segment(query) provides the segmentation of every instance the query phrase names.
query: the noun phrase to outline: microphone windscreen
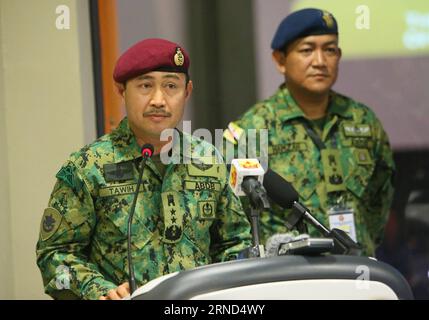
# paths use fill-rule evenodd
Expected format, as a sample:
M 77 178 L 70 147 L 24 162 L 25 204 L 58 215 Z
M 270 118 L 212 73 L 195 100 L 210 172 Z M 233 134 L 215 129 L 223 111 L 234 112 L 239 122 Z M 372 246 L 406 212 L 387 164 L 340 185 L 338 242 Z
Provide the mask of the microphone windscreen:
M 283 208 L 287 209 L 292 208 L 294 202 L 299 200 L 299 196 L 297 192 L 292 185 L 278 174 L 272 170 L 268 169 L 264 176 L 263 185 L 267 191 L 267 195 L 277 204 Z
M 266 243 L 265 250 L 265 254 L 267 257 L 278 256 L 278 252 L 281 245 L 285 243 L 287 243 L 293 240 L 294 238 L 293 234 L 292 233 L 290 234 L 286 233 L 284 234 L 275 234 L 268 238 Z
M 154 150 L 154 146 L 152 144 L 146 143 L 148 144 L 144 144 L 141 150 L 141 153 L 143 157 L 150 158 L 153 154 Z

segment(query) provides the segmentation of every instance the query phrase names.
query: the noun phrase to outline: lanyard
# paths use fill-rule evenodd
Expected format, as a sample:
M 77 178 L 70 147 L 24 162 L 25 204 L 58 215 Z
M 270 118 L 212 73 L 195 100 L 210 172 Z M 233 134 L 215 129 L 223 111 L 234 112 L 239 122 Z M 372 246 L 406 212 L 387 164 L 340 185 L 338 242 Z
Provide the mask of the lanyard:
M 321 150 L 326 149 L 326 145 L 324 143 L 321 139 L 308 124 L 307 120 L 303 125 L 307 133 L 319 150 Z

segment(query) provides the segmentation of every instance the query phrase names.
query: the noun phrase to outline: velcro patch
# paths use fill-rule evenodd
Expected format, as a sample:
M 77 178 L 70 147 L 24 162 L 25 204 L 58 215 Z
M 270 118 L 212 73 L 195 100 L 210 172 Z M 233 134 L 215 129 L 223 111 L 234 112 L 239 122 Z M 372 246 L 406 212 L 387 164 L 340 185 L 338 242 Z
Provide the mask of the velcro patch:
M 214 182 L 198 181 L 194 181 L 186 180 L 184 184 L 184 189 L 189 190 L 198 190 L 196 191 L 205 190 L 216 191 L 220 191 L 221 186 L 219 182 Z
M 104 172 L 104 177 L 107 183 L 108 182 L 113 182 L 120 181 L 131 180 L 134 178 L 133 171 L 133 163 L 132 161 L 128 161 L 126 162 L 110 164 L 106 164 L 103 166 Z
M 347 122 L 343 124 L 343 128 L 345 136 L 352 137 L 370 137 L 371 135 L 371 129 L 370 125 L 366 124 L 359 124 L 349 123 Z
M 127 184 L 113 185 L 105 187 L 100 188 L 99 192 L 99 196 L 102 197 L 117 196 L 119 195 L 134 194 L 137 186 L 136 182 L 131 184 Z M 139 191 L 140 193 L 144 191 L 144 188 L 141 186 Z
M 164 222 L 164 234 L 163 241 L 166 243 L 176 243 L 180 241 L 182 237 L 183 231 L 183 213 L 182 209 L 180 205 L 180 195 L 176 192 L 171 191 L 169 192 L 163 192 L 161 195 L 162 199 Z
M 370 155 L 367 149 L 356 149 L 354 152 L 355 159 L 357 163 L 363 165 L 367 165 L 372 164 L 372 160 Z
M 306 142 L 299 142 L 295 143 L 292 143 L 275 145 L 269 146 L 268 151 L 270 155 L 274 155 L 293 151 L 303 151 L 307 150 L 307 146 Z
M 49 207 L 45 209 L 42 219 L 40 229 L 41 237 L 42 241 L 46 241 L 47 240 L 55 234 L 59 227 L 61 223 L 63 217 L 57 209 L 50 207 Z
M 215 217 L 216 205 L 216 201 L 211 200 L 207 201 L 198 201 L 198 210 L 199 210 L 198 214 L 199 218 L 205 220 L 210 219 L 214 219 Z

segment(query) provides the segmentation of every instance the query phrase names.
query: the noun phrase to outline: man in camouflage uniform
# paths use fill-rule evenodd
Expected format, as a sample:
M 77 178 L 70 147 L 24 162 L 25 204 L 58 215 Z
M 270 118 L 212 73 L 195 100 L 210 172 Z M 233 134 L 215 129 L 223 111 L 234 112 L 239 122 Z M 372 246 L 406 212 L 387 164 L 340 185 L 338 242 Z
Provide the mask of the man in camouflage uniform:
M 42 274 L 46 293 L 57 299 L 73 298 L 92 299 L 120 299 L 128 294 L 127 223 L 136 188 L 141 160 L 141 146 L 146 142 L 155 146 L 155 156 L 147 160 L 135 212 L 132 228 L 132 252 L 137 284 L 141 285 L 162 275 L 211 263 L 235 259 L 239 252 L 250 245 L 250 226 L 243 211 L 239 200 L 228 186 L 225 165 L 214 162 L 217 152 L 212 145 L 176 130 L 172 144 L 160 139 L 161 131 L 175 127 L 182 116 L 185 103 L 192 91 L 192 83 L 188 77 L 189 58 L 183 48 L 176 44 L 162 39 L 147 39 L 138 43 L 125 52 L 118 61 L 114 73 L 114 78 L 126 105 L 127 115 L 113 132 L 104 136 L 77 152 L 73 153 L 57 174 L 57 181 L 42 219 L 39 240 L 37 244 L 37 262 Z M 170 159 L 169 163 L 160 160 Z
M 338 45 L 338 32 L 336 20 L 330 13 L 316 9 L 304 9 L 291 14 L 282 21 L 272 41 L 273 58 L 280 73 L 285 76 L 285 81 L 273 96 L 251 108 L 237 121 L 229 124 L 223 136 L 237 147 L 246 138 L 246 129 L 268 129 L 268 166 L 291 183 L 300 195 L 300 202 L 307 206 L 314 216 L 327 226 L 341 228 L 362 245 L 364 254 L 373 255 L 376 247 L 381 241 L 393 194 L 392 178 L 395 170 L 388 138 L 380 122 L 368 107 L 331 90 L 336 80 L 341 51 Z M 273 205 L 271 212 L 264 212 L 261 218 L 262 240 L 275 233 L 287 232 L 285 224 L 289 211 Z M 310 235 L 321 235 L 310 227 Z

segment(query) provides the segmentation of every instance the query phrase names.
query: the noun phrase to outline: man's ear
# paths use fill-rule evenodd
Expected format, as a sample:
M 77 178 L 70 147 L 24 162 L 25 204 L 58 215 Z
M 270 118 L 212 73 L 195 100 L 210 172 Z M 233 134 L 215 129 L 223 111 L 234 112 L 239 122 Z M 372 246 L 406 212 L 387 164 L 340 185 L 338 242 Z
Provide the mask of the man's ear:
M 339 56 L 339 60 L 342 56 L 342 52 L 341 48 L 338 48 Z
M 186 86 L 186 99 L 188 99 L 190 97 L 193 90 L 193 82 L 190 80 L 189 80 Z
M 278 71 L 283 75 L 284 75 L 286 71 L 286 67 L 285 65 L 286 61 L 286 57 L 283 51 L 275 50 L 272 53 L 272 58 L 275 64 Z
M 115 87 L 116 85 L 117 93 L 122 97 L 120 98 L 124 98 L 125 92 L 125 84 L 121 83 L 119 83 L 115 82 Z

